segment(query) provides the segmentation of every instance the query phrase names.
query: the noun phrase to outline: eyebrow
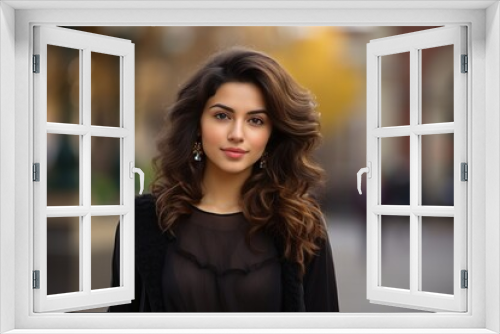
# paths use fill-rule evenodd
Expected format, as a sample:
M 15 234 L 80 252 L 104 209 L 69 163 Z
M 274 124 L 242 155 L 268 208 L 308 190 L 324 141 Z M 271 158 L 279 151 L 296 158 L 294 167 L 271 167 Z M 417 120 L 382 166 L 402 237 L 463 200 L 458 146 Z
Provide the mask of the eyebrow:
M 235 112 L 234 109 L 219 103 L 215 104 L 208 108 L 210 109 L 213 108 L 218 107 L 225 110 L 230 112 L 233 113 Z M 264 109 L 258 109 L 260 110 L 255 110 L 247 112 L 247 114 L 258 114 L 262 113 L 267 114 L 267 111 Z

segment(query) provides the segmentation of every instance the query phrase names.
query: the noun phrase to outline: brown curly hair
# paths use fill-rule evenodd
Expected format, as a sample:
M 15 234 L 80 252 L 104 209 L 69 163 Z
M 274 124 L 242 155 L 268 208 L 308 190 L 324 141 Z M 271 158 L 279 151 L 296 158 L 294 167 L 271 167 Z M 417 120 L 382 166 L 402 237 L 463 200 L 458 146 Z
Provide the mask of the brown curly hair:
M 203 195 L 201 185 L 205 163 L 193 161 L 192 148 L 198 136 L 201 115 L 206 102 L 222 84 L 229 82 L 251 83 L 259 87 L 264 97 L 266 108 L 273 125 L 272 133 L 266 148 L 268 155 L 266 168 L 262 169 L 255 164 L 241 191 L 244 215 L 251 225 L 246 236 L 247 243 L 253 234 L 262 229 L 281 241 L 285 258 L 299 265 L 301 277 L 305 272 L 306 264 L 320 247 L 320 243 L 326 239 L 326 224 L 318 203 L 311 193 L 323 183 L 325 173 L 314 161 L 312 155 L 321 141 L 319 118 L 315 100 L 309 92 L 297 84 L 291 76 L 274 60 L 264 53 L 241 47 L 233 47 L 212 56 L 179 90 L 176 102 L 168 109 L 165 126 L 157 141 L 158 154 L 153 160 L 155 178 L 151 185 L 151 191 L 156 199 L 156 208 L 161 230 L 173 234 L 172 228 L 179 218 L 192 212 L 191 206 L 200 203 Z

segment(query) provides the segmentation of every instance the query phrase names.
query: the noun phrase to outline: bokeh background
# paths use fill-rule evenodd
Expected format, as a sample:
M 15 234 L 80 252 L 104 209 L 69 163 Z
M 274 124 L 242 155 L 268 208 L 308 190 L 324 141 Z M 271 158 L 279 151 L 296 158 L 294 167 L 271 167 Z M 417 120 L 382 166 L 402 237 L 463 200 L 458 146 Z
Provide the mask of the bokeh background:
M 151 161 L 156 153 L 155 141 L 164 124 L 165 109 L 174 101 L 178 88 L 211 53 L 236 45 L 247 46 L 267 53 L 279 61 L 301 85 L 313 92 L 317 99 L 321 116 L 323 143 L 316 158 L 327 172 L 328 180 L 322 196 L 322 207 L 327 217 L 337 277 L 341 312 L 417 312 L 413 310 L 372 304 L 366 298 L 366 190 L 363 176 L 363 195 L 359 195 L 356 188 L 356 172 L 366 165 L 366 45 L 371 40 L 431 28 L 427 27 L 363 27 L 299 26 L 196 27 L 190 26 L 162 27 L 109 27 L 66 27 L 73 29 L 131 40 L 135 45 L 135 106 L 136 166 L 145 171 L 145 191 L 153 179 Z M 79 123 L 79 55 L 77 50 L 48 46 L 48 122 Z M 424 50 L 422 58 L 422 123 L 453 122 L 453 91 L 452 46 Z M 48 294 L 78 291 L 79 222 L 77 218 L 48 218 Z M 423 223 L 423 287 L 426 291 L 453 293 L 453 218 L 426 218 Z M 79 141 L 77 136 L 48 134 L 48 205 L 79 205 Z M 422 204 L 453 205 L 453 134 L 422 137 Z M 92 52 L 92 125 L 119 126 L 120 115 L 119 58 Z M 382 57 L 382 126 L 409 125 L 409 55 L 403 54 Z M 382 285 L 409 288 L 409 218 L 396 216 L 382 218 Z M 92 142 L 92 205 L 119 204 L 119 139 L 93 137 Z M 382 204 L 409 204 L 409 141 L 407 137 L 382 139 Z M 110 287 L 111 260 L 115 229 L 120 217 L 92 217 L 92 289 Z M 100 312 L 106 309 L 94 309 L 89 312 Z

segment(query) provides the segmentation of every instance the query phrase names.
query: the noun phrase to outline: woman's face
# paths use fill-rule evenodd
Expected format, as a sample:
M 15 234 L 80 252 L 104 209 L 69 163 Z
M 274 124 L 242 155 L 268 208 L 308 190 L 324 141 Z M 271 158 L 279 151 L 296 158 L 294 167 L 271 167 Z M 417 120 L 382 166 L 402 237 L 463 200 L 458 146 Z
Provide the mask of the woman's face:
M 272 124 L 265 108 L 264 98 L 259 88 L 251 83 L 229 82 L 221 85 L 214 95 L 207 100 L 200 121 L 202 145 L 206 160 L 206 168 L 220 172 L 250 176 L 253 165 L 262 157 L 272 131 Z

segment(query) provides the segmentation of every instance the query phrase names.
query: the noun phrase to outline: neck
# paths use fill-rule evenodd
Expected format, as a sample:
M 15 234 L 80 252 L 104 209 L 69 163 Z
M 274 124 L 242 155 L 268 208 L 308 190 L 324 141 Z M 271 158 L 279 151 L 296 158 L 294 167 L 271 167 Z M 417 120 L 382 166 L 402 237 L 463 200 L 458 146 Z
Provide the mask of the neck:
M 235 174 L 227 173 L 209 164 L 206 164 L 202 184 L 203 192 L 203 196 L 199 206 L 202 209 L 212 212 L 222 213 L 237 212 L 242 211 L 241 202 L 241 190 L 244 183 L 250 175 L 251 171 Z

